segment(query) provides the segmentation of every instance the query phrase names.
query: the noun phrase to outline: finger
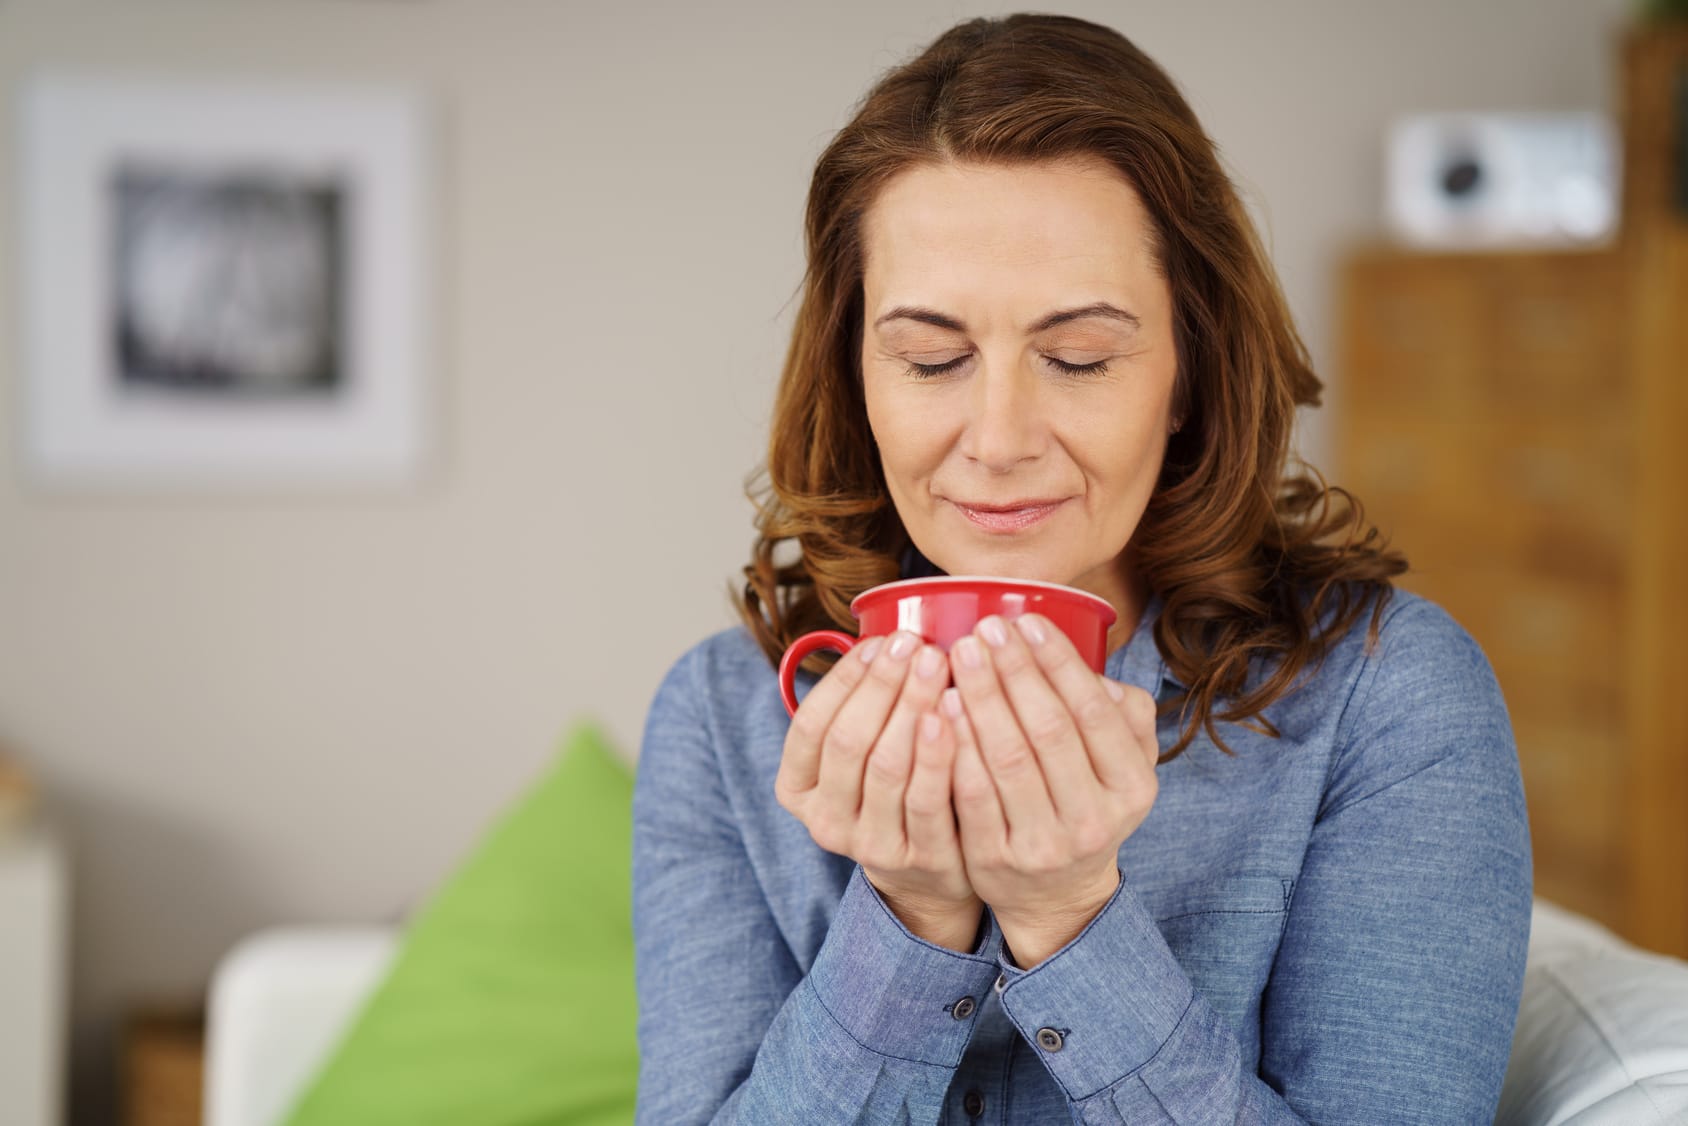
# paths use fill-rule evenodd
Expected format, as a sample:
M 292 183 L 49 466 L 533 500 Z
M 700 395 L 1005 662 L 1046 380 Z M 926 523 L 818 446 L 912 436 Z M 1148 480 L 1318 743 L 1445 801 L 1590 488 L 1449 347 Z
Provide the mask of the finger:
M 821 741 L 821 751 L 818 782 L 811 805 L 820 822 L 841 833 L 851 830 L 859 814 L 865 765 L 882 732 L 901 688 L 918 638 L 904 630 L 892 634 L 838 710 Z
M 1007 830 L 996 785 L 985 765 L 958 690 L 951 687 L 943 694 L 941 705 L 956 743 L 953 786 L 960 844 L 964 854 L 977 858 L 1000 855 Z
M 1159 705 L 1153 695 L 1139 687 L 1115 681 L 1104 676 L 1098 676 L 1098 682 L 1120 713 L 1146 761 L 1151 767 L 1158 766 L 1160 757 L 1159 734 Z
M 1128 785 L 1136 756 L 1140 754 L 1140 734 L 1130 726 L 1124 709 L 1067 638 L 1052 622 L 1040 615 L 1027 614 L 1015 623 L 1028 651 L 1074 723 L 1086 755 L 1084 772 L 1110 790 Z M 1059 806 L 1063 793 L 1062 784 L 1069 788 L 1073 783 L 1070 778 L 1050 778 Z M 1061 770 L 1074 770 L 1074 764 L 1062 761 Z M 1055 769 L 1046 764 L 1046 774 L 1055 775 Z
M 1133 732 L 1149 766 L 1153 768 L 1159 764 L 1160 751 L 1158 728 L 1159 707 L 1154 697 L 1147 691 L 1132 685 L 1119 684 L 1110 680 L 1104 685 L 1114 697 L 1116 705 L 1124 715 L 1129 729 Z
M 1073 704 L 1052 680 L 1029 639 L 1034 633 L 1043 640 L 1037 649 L 1054 650 L 1057 663 L 1062 655 L 1089 672 L 1065 635 L 1040 617 L 1024 628 L 1010 628 L 994 615 L 981 621 L 978 632 L 991 647 L 991 660 L 1009 703 L 1033 751 L 1054 804 L 1056 816 L 1068 822 L 1090 816 L 1100 805 L 1104 793 L 1086 738 L 1108 738 L 1107 746 L 1122 747 L 1128 736 L 1118 711 L 1087 674 L 1089 696 L 1081 701 L 1096 712 L 1088 718 L 1112 721 L 1112 730 L 1085 731 L 1073 712 Z
M 818 784 L 822 742 L 840 707 L 866 675 L 869 665 L 884 646 L 884 638 L 875 636 L 865 639 L 833 665 L 804 697 L 792 718 L 776 780 L 776 791 L 783 795 L 793 795 L 812 790 Z
M 923 857 L 938 859 L 955 856 L 959 848 L 953 802 L 952 774 L 955 761 L 956 743 L 953 729 L 937 711 L 927 710 L 919 720 L 914 763 L 904 801 L 906 835 L 911 849 Z
M 916 756 L 915 740 L 920 714 L 933 708 L 942 685 L 945 666 L 942 652 L 933 646 L 924 646 L 905 667 L 905 677 L 895 704 L 868 757 L 862 782 L 861 806 L 856 829 L 860 841 L 871 842 L 876 850 L 901 850 L 907 839 L 904 808 L 905 798 Z M 885 851 L 873 853 L 884 861 Z
M 881 742 L 895 740 L 912 750 L 919 717 L 936 706 L 941 692 L 947 685 L 947 664 L 943 651 L 932 645 L 921 645 L 908 664 L 901 688 L 880 736 Z
M 1054 807 L 1039 762 L 1008 701 L 987 649 L 977 636 L 969 635 L 958 640 L 952 648 L 952 669 L 979 753 L 996 786 L 1009 836 L 1022 832 L 1036 834 L 1052 831 L 1055 823 Z

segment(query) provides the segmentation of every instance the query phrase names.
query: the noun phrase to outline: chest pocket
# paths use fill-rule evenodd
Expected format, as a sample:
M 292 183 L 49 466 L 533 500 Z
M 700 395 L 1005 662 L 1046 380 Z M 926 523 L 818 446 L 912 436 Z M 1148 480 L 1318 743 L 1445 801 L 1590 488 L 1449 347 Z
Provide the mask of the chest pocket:
M 1274 961 L 1287 917 L 1294 880 L 1269 875 L 1238 874 L 1153 896 L 1147 904 L 1165 941 L 1197 989 L 1254 1053 L 1258 1052 L 1260 998 Z

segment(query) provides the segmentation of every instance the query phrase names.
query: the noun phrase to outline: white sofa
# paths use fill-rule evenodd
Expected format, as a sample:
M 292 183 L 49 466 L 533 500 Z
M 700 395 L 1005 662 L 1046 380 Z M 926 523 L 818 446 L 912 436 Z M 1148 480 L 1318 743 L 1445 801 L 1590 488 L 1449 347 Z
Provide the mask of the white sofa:
M 1651 1126 L 1688 1122 L 1688 963 L 1638 950 L 1587 919 L 1537 900 L 1518 1026 L 1496 1123 L 1506 1126 Z M 205 1126 L 274 1126 L 388 966 L 398 943 L 395 930 L 380 927 L 270 929 L 244 940 L 223 959 L 214 977 L 210 1004 Z
M 275 1126 L 324 1060 L 367 996 L 381 980 L 398 947 L 399 931 L 385 926 L 277 927 L 246 938 L 222 958 L 214 975 L 208 1009 L 204 1104 L 205 1126 Z

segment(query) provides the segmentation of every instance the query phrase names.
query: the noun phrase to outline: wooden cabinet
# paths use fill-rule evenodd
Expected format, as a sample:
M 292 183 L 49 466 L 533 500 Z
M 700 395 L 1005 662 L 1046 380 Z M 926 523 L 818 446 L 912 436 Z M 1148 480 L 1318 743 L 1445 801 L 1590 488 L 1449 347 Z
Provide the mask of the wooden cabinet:
M 1338 427 L 1342 477 L 1414 567 L 1402 584 L 1442 603 L 1484 645 L 1502 685 L 1516 731 L 1531 818 L 1538 894 L 1589 914 L 1653 948 L 1688 956 L 1688 644 L 1688 215 L 1657 179 L 1675 171 L 1646 147 L 1667 144 L 1677 88 L 1688 90 L 1688 31 L 1637 35 L 1625 45 L 1627 188 L 1622 242 L 1603 252 L 1426 254 L 1371 247 L 1351 255 L 1341 267 L 1339 359 L 1344 408 Z
M 190 1007 L 164 1007 L 139 1010 L 128 1019 L 123 1040 L 124 1109 L 122 1119 L 124 1126 L 199 1126 L 203 1121 L 204 1056 L 205 1024 L 203 1011 Z

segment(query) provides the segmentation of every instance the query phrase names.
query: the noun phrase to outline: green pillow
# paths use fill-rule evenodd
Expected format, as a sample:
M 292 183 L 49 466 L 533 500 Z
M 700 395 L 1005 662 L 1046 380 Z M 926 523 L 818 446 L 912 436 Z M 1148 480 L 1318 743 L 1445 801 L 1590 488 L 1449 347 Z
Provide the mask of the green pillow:
M 500 822 L 409 926 L 391 969 L 287 1120 L 289 1126 L 605 1126 L 632 1122 L 638 1069 L 630 898 L 631 774 L 594 728 L 583 725 L 571 735 L 556 765 Z

